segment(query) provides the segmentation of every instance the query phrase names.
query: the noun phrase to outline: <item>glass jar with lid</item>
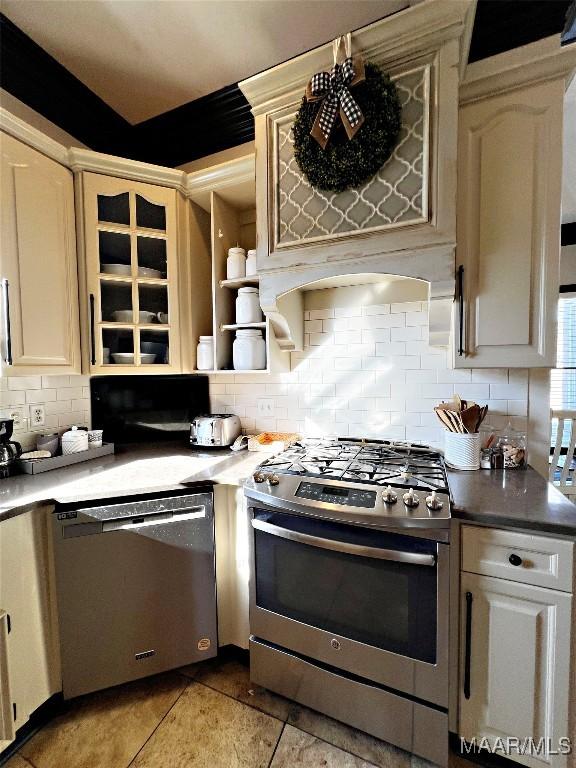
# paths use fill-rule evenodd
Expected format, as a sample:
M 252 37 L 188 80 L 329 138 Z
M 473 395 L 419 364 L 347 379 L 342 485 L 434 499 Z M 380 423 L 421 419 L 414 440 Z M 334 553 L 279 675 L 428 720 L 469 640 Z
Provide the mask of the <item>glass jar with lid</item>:
M 526 433 L 515 429 L 510 422 L 500 436 L 497 443 L 497 448 L 501 450 L 503 454 L 503 459 L 504 469 L 524 469 L 527 465 L 526 459 L 527 445 Z
M 261 331 L 258 329 L 238 329 L 236 332 L 236 337 L 233 343 L 233 366 L 235 370 L 262 370 L 266 368 L 266 343 Z
M 199 342 L 197 346 L 197 365 L 196 363 L 197 370 L 212 370 L 214 367 L 214 341 L 213 336 L 199 336 Z
M 254 287 L 243 287 L 238 290 L 238 295 L 236 301 L 236 324 L 243 324 L 258 323 L 263 321 L 262 311 L 260 306 L 259 293 L 258 289 Z

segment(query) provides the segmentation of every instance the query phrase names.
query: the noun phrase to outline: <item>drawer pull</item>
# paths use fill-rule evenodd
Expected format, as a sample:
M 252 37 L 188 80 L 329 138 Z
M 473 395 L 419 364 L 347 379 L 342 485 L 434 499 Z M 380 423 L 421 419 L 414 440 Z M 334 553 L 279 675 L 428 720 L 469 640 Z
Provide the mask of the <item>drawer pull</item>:
M 523 562 L 522 558 L 519 555 L 515 554 L 511 554 L 508 559 L 510 564 L 517 567 L 517 566 L 521 566 Z

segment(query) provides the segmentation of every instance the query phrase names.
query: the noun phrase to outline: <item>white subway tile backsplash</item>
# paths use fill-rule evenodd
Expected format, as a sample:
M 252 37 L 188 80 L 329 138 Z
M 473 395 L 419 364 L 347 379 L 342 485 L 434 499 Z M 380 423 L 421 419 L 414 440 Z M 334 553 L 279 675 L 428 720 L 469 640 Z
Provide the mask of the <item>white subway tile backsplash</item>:
M 401 327 L 405 325 L 405 315 L 401 314 L 390 314 L 388 315 L 379 315 L 365 316 L 361 318 L 361 327 L 366 330 L 397 327 Z
M 291 370 L 280 374 L 210 375 L 211 407 L 239 415 L 244 431 L 296 431 L 311 436 L 331 435 L 372 438 L 405 439 L 443 446 L 443 430 L 433 411 L 434 406 L 458 392 L 464 397 L 489 406 L 488 423 L 502 430 L 510 420 L 515 428 L 526 429 L 528 374 L 527 370 L 456 370 L 448 368 L 448 351 L 428 346 L 426 301 L 309 310 L 305 312 L 306 331 L 304 351 L 291 353 Z M 29 419 L 28 404 L 42 403 L 45 407 L 45 427 L 35 431 L 63 430 L 74 424 L 90 425 L 90 393 L 88 376 L 22 376 L 0 380 L 0 408 L 20 407 L 24 420 Z M 32 446 L 36 436 L 26 421 L 17 438 Z M 258 402 L 262 397 L 273 402 L 273 415 L 259 413 Z
M 334 311 L 334 317 L 338 318 L 343 317 L 350 318 L 360 316 L 362 313 L 362 308 L 358 306 L 347 306 L 345 307 L 336 307 Z
M 9 378 L 8 379 L 8 390 L 38 390 L 42 388 L 42 376 L 14 376 Z
M 45 403 L 56 400 L 56 389 L 41 389 L 39 390 L 28 390 L 26 393 L 26 403 Z
M 310 320 L 321 320 L 335 317 L 334 316 L 334 309 L 321 309 L 317 310 L 310 310 L 309 317 Z
M 405 327 L 391 327 L 391 341 L 413 341 L 421 339 L 421 331 L 419 326 L 407 326 Z
M 422 302 L 419 301 L 417 302 L 391 303 L 391 313 L 400 313 L 404 314 L 408 313 L 419 312 L 422 310 Z
M 390 304 L 384 304 L 380 305 L 372 305 L 366 306 L 362 308 L 362 314 L 367 316 L 387 314 L 390 314 L 391 310 Z

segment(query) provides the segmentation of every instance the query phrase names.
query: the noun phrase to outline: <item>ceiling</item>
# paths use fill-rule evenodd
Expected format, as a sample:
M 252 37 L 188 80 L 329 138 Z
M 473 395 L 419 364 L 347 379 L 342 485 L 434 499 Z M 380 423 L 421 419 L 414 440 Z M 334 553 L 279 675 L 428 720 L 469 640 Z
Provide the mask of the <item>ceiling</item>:
M 131 124 L 135 124 L 218 90 L 330 40 L 343 33 L 363 26 L 409 5 L 409 0 L 217 0 L 2 0 L 2 12 L 25 33 Z

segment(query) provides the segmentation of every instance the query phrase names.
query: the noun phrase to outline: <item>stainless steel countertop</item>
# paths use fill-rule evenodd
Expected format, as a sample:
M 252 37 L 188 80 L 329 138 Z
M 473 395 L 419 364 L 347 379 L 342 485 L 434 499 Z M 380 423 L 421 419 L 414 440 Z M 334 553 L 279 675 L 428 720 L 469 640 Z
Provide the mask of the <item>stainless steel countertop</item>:
M 159 445 L 153 446 L 132 446 L 118 450 L 116 454 L 35 475 L 22 474 L 0 481 L 0 521 L 20 513 L 40 503 L 87 501 L 152 492 L 168 492 L 209 483 L 240 485 L 264 459 L 264 454 L 249 451 L 233 452 L 228 449 L 217 449 L 212 451 L 191 449 L 185 445 Z

